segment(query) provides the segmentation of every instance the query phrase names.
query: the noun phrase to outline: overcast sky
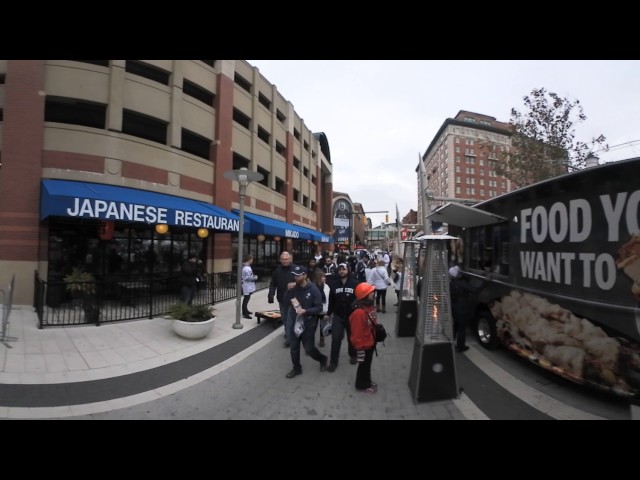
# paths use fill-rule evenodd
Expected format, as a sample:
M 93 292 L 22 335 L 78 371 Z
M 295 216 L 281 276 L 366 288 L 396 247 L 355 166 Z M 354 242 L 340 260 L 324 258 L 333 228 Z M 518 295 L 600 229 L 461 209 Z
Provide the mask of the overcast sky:
M 640 61 L 525 61 L 367 60 L 249 60 L 292 106 L 312 132 L 324 132 L 328 139 L 333 167 L 334 190 L 348 193 L 352 201 L 361 203 L 366 211 L 389 210 L 389 221 L 394 221 L 396 202 L 402 218 L 411 209 L 417 210 L 416 166 L 443 122 L 463 110 L 493 116 L 499 121 L 508 122 L 512 108 L 525 113 L 523 98 L 535 88 L 542 88 L 572 100 L 579 100 L 588 120 L 575 126 L 576 140 L 587 142 L 602 133 L 610 146 L 633 142 L 598 154 L 602 163 L 640 156 Z M 384 214 L 370 214 L 374 227 L 384 221 Z

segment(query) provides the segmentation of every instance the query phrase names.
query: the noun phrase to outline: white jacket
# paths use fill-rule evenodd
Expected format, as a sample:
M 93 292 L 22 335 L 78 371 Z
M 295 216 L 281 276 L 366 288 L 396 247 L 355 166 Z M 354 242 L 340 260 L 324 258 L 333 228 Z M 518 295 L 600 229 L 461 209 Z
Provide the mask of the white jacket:
M 252 269 L 250 265 L 244 265 L 242 269 L 241 277 L 242 281 L 242 287 L 243 295 L 248 295 L 256 291 L 256 287 L 255 283 L 258 279 L 258 277 L 254 275 Z
M 372 285 L 378 290 L 385 290 L 389 285 L 389 276 L 385 267 L 381 266 L 377 266 L 372 272 L 371 278 L 372 280 Z

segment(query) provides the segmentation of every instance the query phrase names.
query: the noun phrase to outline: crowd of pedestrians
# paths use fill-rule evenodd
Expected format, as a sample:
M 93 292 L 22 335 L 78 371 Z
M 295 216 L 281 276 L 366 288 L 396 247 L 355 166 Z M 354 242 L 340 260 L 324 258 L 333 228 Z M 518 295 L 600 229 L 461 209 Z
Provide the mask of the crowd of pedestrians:
M 309 357 L 318 362 L 321 371 L 333 372 L 338 368 L 342 343 L 346 338 L 349 361 L 351 365 L 358 365 L 355 384 L 357 392 L 375 393 L 378 387 L 371 379 L 372 353 L 375 347 L 374 330 L 377 320 L 376 313 L 386 313 L 386 292 L 391 283 L 389 272 L 391 257 L 386 251 L 376 256 L 365 253 L 358 256 L 334 254 L 317 255 L 305 265 L 295 265 L 291 253 L 285 251 L 280 254 L 280 265 L 274 269 L 269 286 L 268 303 L 273 303 L 277 299 L 284 330 L 284 346 L 289 348 L 293 368 L 286 374 L 286 378 L 293 378 L 303 373 L 300 357 L 301 346 Z M 331 339 L 329 356 L 320 351 L 329 335 Z M 315 343 L 316 331 L 319 336 L 318 348 Z

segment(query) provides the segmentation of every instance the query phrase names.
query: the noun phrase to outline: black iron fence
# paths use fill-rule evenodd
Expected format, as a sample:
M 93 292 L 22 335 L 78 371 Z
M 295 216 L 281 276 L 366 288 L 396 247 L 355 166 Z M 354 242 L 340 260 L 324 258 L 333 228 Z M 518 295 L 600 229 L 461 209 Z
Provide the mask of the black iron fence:
M 2 298 L 2 312 L 0 320 L 0 341 L 5 341 L 9 339 L 8 334 L 9 319 L 13 304 L 13 293 L 15 286 L 15 274 L 13 274 L 10 282 L 6 289 L 1 289 L 0 294 Z
M 95 324 L 152 317 L 166 314 L 171 305 L 180 301 L 180 280 L 178 276 L 158 277 L 143 276 L 136 278 L 112 278 L 89 282 L 47 281 L 40 279 L 36 270 L 34 280 L 34 305 L 39 321 L 38 327 Z M 199 284 L 193 304 L 209 305 L 236 298 L 236 274 L 232 272 L 206 274 Z M 257 281 L 257 291 L 268 287 L 269 278 Z

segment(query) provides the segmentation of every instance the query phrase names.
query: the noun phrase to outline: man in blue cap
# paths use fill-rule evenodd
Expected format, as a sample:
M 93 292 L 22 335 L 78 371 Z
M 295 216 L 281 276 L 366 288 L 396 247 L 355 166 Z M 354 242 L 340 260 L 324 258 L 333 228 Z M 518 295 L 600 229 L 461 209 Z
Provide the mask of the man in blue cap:
M 300 362 L 300 343 L 304 347 L 306 354 L 320 363 L 320 371 L 326 371 L 328 360 L 327 356 L 322 354 L 315 346 L 315 335 L 319 319 L 319 314 L 323 311 L 322 297 L 320 291 L 316 285 L 308 280 L 307 270 L 304 266 L 296 265 L 292 270 L 296 285 L 290 292 L 291 303 L 295 310 L 296 318 L 294 326 L 291 330 L 289 340 L 291 357 L 294 368 L 286 374 L 286 378 L 292 378 L 302 373 L 302 368 Z

